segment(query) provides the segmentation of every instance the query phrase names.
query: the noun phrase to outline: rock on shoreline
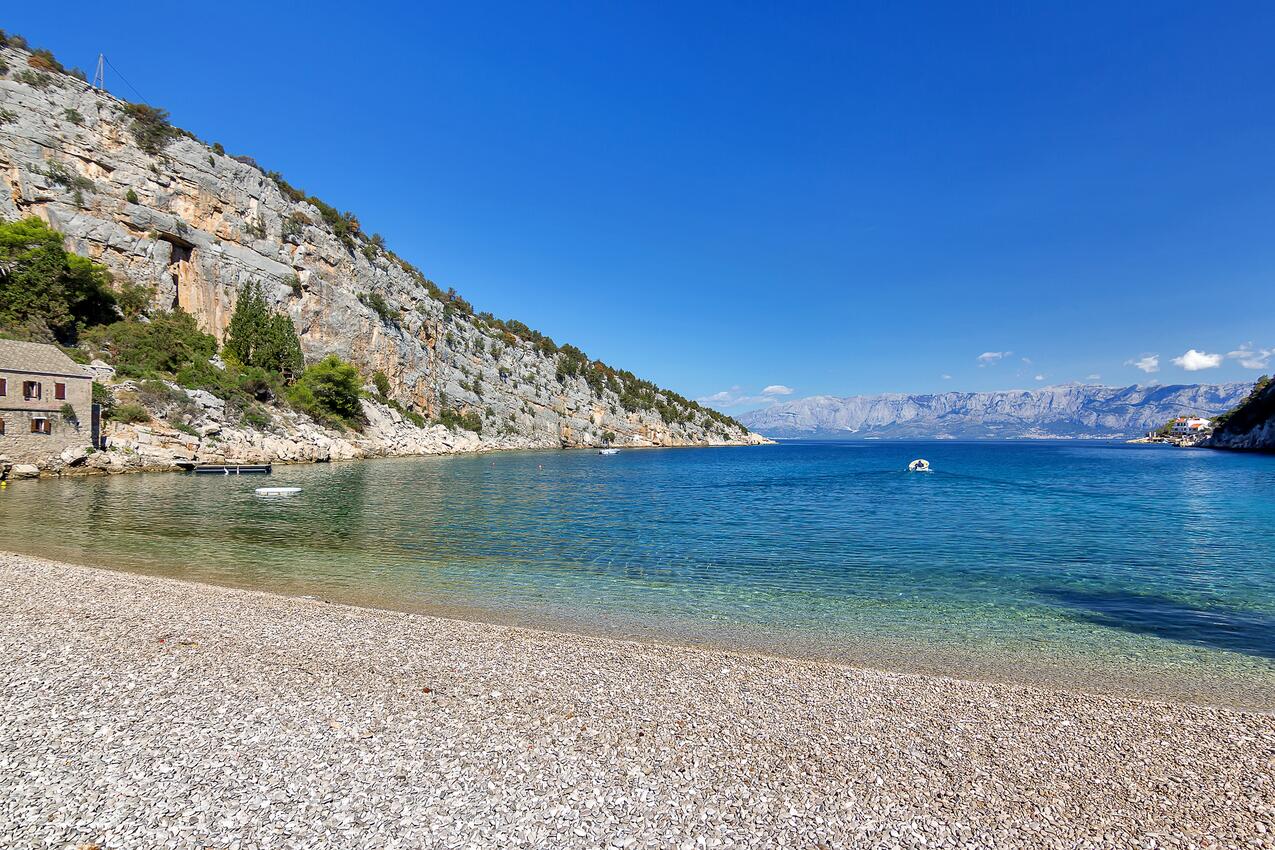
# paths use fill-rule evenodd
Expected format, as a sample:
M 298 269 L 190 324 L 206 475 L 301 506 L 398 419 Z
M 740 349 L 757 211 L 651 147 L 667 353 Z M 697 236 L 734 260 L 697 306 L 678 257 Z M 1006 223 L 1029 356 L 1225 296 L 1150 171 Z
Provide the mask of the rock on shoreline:
M 817 663 L 563 635 L 366 609 L 78 567 L 14 555 L 0 555 L 0 654 L 0 843 L 7 847 L 99 845 L 104 848 L 217 846 L 300 847 L 998 847 L 1271 847 L 1275 816 L 1275 719 L 1268 715 L 856 669 Z

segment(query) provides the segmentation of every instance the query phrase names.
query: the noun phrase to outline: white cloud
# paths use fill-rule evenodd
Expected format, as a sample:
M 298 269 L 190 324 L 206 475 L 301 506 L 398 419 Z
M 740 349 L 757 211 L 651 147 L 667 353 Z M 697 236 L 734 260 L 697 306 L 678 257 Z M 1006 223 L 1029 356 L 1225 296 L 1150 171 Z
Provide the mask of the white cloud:
M 953 377 L 949 374 L 941 374 L 941 378 L 944 380 L 949 380 Z
M 1251 342 L 1241 345 L 1237 350 L 1229 352 L 1226 356 L 1232 359 L 1237 359 L 1242 367 L 1250 369 L 1265 369 L 1271 359 L 1275 354 L 1275 349 L 1264 349 L 1256 348 Z
M 1094 373 L 1096 374 L 1091 374 L 1087 376 L 1086 380 L 1093 381 L 1097 381 L 1101 380 L 1101 375 Z
M 1205 369 L 1216 368 L 1221 365 L 1223 358 L 1222 354 L 1212 354 L 1191 349 L 1179 357 L 1174 357 L 1172 363 L 1187 371 L 1197 371 Z
M 1038 374 L 1034 376 L 1034 380 L 1039 382 L 1045 380 L 1045 375 L 1041 374 Z
M 1033 361 L 1029 358 L 1025 357 L 1021 357 L 1021 362 L 1026 365 L 1032 365 Z
M 725 390 L 697 399 L 700 403 L 717 408 L 736 408 L 746 406 L 769 406 L 779 402 L 777 396 L 793 394 L 794 390 L 784 385 L 775 384 L 767 386 L 757 394 L 750 394 L 737 385 Z
M 979 363 L 980 367 L 994 364 L 1006 357 L 1014 353 L 1010 351 L 999 352 L 1001 351 L 988 351 L 979 355 L 976 359 Z
M 1147 374 L 1159 371 L 1159 354 L 1147 354 L 1134 359 L 1127 360 L 1124 365 L 1131 365 Z

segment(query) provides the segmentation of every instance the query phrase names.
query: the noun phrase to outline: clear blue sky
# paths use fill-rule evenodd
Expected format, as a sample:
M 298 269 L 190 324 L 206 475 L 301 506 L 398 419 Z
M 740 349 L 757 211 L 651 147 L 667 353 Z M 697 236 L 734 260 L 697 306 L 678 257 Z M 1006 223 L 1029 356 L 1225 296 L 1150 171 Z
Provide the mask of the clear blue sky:
M 757 398 L 768 384 L 793 389 L 796 395 L 1004 388 L 1087 380 L 1115 383 L 1253 379 L 1275 337 L 1275 6 L 1269 3 L 733 4 L 323 4 L 219 3 L 215 9 L 65 2 L 7 7 L 0 25 L 89 70 L 101 50 L 148 101 L 170 110 L 175 123 L 262 164 L 359 218 L 443 286 L 454 286 L 473 302 L 694 397 Z M 109 68 L 108 88 L 132 100 L 136 94 Z M 1152 355 L 1159 370 L 1145 373 L 1132 362 Z

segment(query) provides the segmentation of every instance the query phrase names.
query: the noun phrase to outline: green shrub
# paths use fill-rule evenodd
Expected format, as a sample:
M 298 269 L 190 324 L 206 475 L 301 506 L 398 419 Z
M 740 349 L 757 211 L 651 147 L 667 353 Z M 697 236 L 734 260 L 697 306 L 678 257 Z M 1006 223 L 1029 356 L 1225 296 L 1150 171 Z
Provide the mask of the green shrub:
M 389 398 L 391 390 L 390 382 L 387 376 L 381 371 L 376 371 L 373 375 L 373 382 L 376 388 L 378 396 L 383 400 Z
M 115 298 L 110 288 L 111 276 L 105 267 L 64 250 L 61 235 L 36 217 L 13 222 L 0 222 L 0 267 L 7 268 L 7 274 L 0 275 L 0 329 L 8 330 L 23 329 L 36 338 L 54 339 L 65 344 L 74 344 L 84 328 L 114 321 L 116 317 Z
M 54 160 L 48 163 L 43 170 L 36 168 L 32 169 L 37 173 L 41 173 L 56 184 L 75 191 L 91 191 L 94 187 L 93 181 L 69 169 L 61 162 Z
M 462 429 L 481 434 L 482 428 L 482 419 L 480 414 L 475 411 L 460 412 L 450 408 L 443 408 L 440 412 L 438 419 L 440 423 L 452 430 Z
M 135 403 L 126 403 L 120 405 L 114 409 L 110 418 L 115 421 L 126 424 L 133 424 L 151 422 L 151 417 L 148 411 L 140 405 Z
M 150 306 L 154 297 L 154 289 L 151 285 L 139 282 L 128 281 L 115 294 L 116 306 L 126 319 L 135 319 L 141 316 Z
M 1242 434 L 1275 417 L 1275 383 L 1269 375 L 1261 375 L 1247 396 L 1236 407 L 1214 419 L 1214 425 L 1217 432 L 1227 434 Z
M 285 239 L 290 238 L 295 238 L 299 239 L 303 233 L 304 227 L 310 223 L 309 219 L 299 212 L 294 212 L 282 221 L 282 235 Z
M 0 47 L 12 47 L 16 49 L 26 49 L 28 45 L 27 40 L 21 35 L 14 33 L 7 33 L 0 28 Z
M 109 416 L 109 411 L 114 410 L 114 397 L 110 390 L 103 384 L 94 381 L 92 385 L 92 402 L 99 405 L 102 411 L 102 415 Z
M 131 204 L 139 204 L 139 198 L 137 194 L 134 190 L 130 188 L 126 193 L 126 201 Z
M 138 146 L 144 151 L 153 155 L 160 154 L 179 133 L 169 122 L 168 111 L 143 104 L 128 103 L 125 107 L 125 113 L 132 119 L 129 128 Z
M 64 109 L 64 116 L 69 122 L 78 126 L 84 124 L 84 119 L 81 113 L 72 108 Z
M 174 375 L 192 363 L 205 362 L 217 352 L 216 341 L 212 336 L 202 333 L 191 316 L 181 311 L 161 312 L 151 317 L 150 321 L 124 320 L 110 325 L 93 328 L 85 334 L 86 341 L 93 347 L 107 353 L 123 377 L 145 377 L 163 374 Z
M 195 406 L 187 394 L 181 390 L 172 386 L 162 379 L 150 378 L 141 382 L 138 387 L 137 393 L 139 401 L 150 410 L 159 410 L 167 412 L 175 408 L 184 413 L 195 412 Z
M 218 155 L 225 155 L 225 150 L 222 144 L 218 142 L 214 142 L 211 147 L 214 153 Z
M 73 406 L 69 403 L 64 403 L 61 407 L 59 412 L 63 420 L 73 424 L 78 425 L 78 415 Z
M 361 381 L 357 370 L 334 355 L 329 355 L 322 360 L 306 368 L 300 377 L 287 392 L 288 401 L 296 408 L 322 422 L 357 427 L 363 423 L 364 417 L 360 400 Z
M 52 75 L 28 69 L 24 69 L 14 74 L 13 79 L 18 82 L 28 85 L 39 90 L 43 90 L 56 83 L 56 81 Z
M 399 315 L 385 300 L 379 293 L 371 292 L 364 292 L 357 297 L 359 301 L 371 309 L 386 323 L 397 324 Z
M 2 125 L 16 121 L 18 117 L 16 113 L 9 110 L 0 109 L 0 125 Z
M 89 363 L 91 359 L 86 351 L 78 347 L 66 346 L 58 345 L 59 349 L 63 351 L 68 357 L 78 364 L 85 365 Z
M 258 403 L 249 403 L 237 409 L 240 423 L 256 430 L 264 430 L 271 426 L 272 420 L 267 410 Z

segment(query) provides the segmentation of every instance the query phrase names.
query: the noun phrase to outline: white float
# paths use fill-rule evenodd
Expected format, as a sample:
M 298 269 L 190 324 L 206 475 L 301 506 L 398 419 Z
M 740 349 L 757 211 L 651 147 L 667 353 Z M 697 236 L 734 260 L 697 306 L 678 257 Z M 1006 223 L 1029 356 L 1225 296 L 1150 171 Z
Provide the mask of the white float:
M 290 496 L 298 494 L 302 491 L 300 487 L 260 487 L 255 489 L 255 494 L 259 496 L 267 496 L 271 497 L 278 496 Z

